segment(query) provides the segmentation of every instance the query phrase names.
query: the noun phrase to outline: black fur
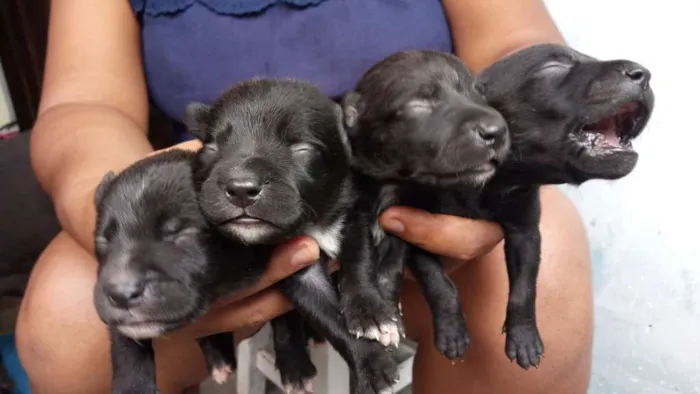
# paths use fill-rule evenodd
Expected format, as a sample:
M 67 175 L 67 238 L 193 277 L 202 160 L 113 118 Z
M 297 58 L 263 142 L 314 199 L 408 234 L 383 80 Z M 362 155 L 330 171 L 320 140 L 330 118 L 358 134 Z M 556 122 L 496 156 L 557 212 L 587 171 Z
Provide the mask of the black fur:
M 280 79 L 260 79 L 237 84 L 211 105 L 191 104 L 187 109 L 186 124 L 205 144 L 199 153 L 195 173 L 200 205 L 205 216 L 226 238 L 248 245 L 251 249 L 271 251 L 276 244 L 291 237 L 306 234 L 317 240 L 323 252 L 319 262 L 276 284 L 293 302 L 306 321 L 335 347 L 348 363 L 351 371 L 351 391 L 358 394 L 384 392 L 394 383 L 397 371 L 392 356 L 378 343 L 351 337 L 340 315 L 338 296 L 327 270 L 330 258 L 336 257 L 347 210 L 353 198 L 349 170 L 349 152 L 342 124 L 342 110 L 313 85 L 299 81 Z M 277 330 L 277 337 L 293 347 L 284 346 L 277 351 L 302 352 L 297 342 L 304 339 L 303 327 L 298 324 L 285 331 Z M 296 389 L 303 390 L 298 384 L 299 376 L 283 376 L 282 371 L 283 363 L 278 359 L 283 381 L 293 383 Z
M 410 186 L 403 184 L 390 198 L 393 204 L 411 205 L 434 212 L 496 221 L 504 228 L 505 249 L 510 288 L 505 324 L 507 357 L 526 369 L 538 365 L 545 349 L 536 325 L 535 302 L 541 243 L 539 228 L 540 214 L 539 186 L 546 184 L 580 184 L 591 179 L 618 179 L 631 173 L 638 157 L 630 142 L 642 132 L 653 110 L 654 95 L 649 85 L 650 72 L 640 65 L 629 61 L 599 61 L 568 48 L 555 45 L 538 45 L 504 58 L 480 74 L 475 87 L 507 121 L 511 146 L 507 158 L 500 164 L 496 173 L 478 193 L 467 184 L 435 188 L 435 182 L 424 182 L 420 177 L 412 177 Z M 399 174 L 381 160 L 389 158 L 380 154 L 385 147 L 368 146 L 364 141 L 384 138 L 382 143 L 388 146 L 410 146 L 405 137 L 419 131 L 404 123 L 403 132 L 387 133 L 382 128 L 374 127 L 378 114 L 361 110 L 370 106 L 364 102 L 387 99 L 364 84 L 362 80 L 352 102 L 344 108 L 351 120 L 357 117 L 357 129 L 350 134 L 354 154 L 359 157 L 380 157 L 368 162 L 357 161 L 360 170 L 380 181 L 385 190 Z M 454 305 L 446 302 L 456 294 L 441 270 L 435 256 L 422 252 L 409 254 L 408 265 L 416 273 L 431 306 L 434 317 L 437 345 L 446 356 L 452 358 L 454 346 L 441 344 L 439 340 L 445 305 Z M 417 150 L 403 151 L 404 161 L 420 164 L 429 153 Z M 388 80 L 398 71 L 390 62 L 375 73 Z M 430 60 L 442 55 L 422 53 L 427 58 L 420 67 L 430 69 L 443 67 Z M 435 83 L 427 72 L 425 78 L 418 85 Z M 401 262 L 384 260 L 380 264 L 394 266 Z M 381 115 L 390 119 L 392 111 L 388 110 Z M 421 55 L 398 55 L 410 59 Z M 417 88 L 412 82 L 405 90 Z
M 381 231 L 377 224 L 377 216 L 387 207 L 398 204 L 435 207 L 433 196 L 455 185 L 477 192 L 494 173 L 507 152 L 509 141 L 505 122 L 499 113 L 487 106 L 483 97 L 475 90 L 473 77 L 461 61 L 452 55 L 429 51 L 401 52 L 387 58 L 367 71 L 354 90 L 343 98 L 345 117 L 352 148 L 359 189 L 364 191 L 352 210 L 341 254 L 341 295 L 347 322 L 351 331 L 386 344 L 398 345 L 399 337 L 395 332 L 404 333 L 397 305 L 405 263 L 413 270 L 433 310 L 436 344 L 440 352 L 452 359 L 461 358 L 469 341 L 463 314 L 454 285 L 440 267 L 440 262 L 433 256 Z
M 254 283 L 264 270 L 269 255 L 225 239 L 212 230 L 200 211 L 192 178 L 192 165 L 195 153 L 174 150 L 155 155 L 134 164 L 117 176 L 112 173 L 106 175 L 96 190 L 97 222 L 95 236 L 95 251 L 100 263 L 94 295 L 96 308 L 101 319 L 109 326 L 112 343 L 113 393 L 157 393 L 154 358 L 151 339 L 185 326 L 207 311 L 211 303 L 220 296 Z M 215 380 L 222 382 L 234 371 L 235 361 L 233 333 L 222 333 L 198 339 Z M 296 324 L 296 311 L 277 318 L 277 327 Z M 293 355 L 281 354 L 282 359 Z

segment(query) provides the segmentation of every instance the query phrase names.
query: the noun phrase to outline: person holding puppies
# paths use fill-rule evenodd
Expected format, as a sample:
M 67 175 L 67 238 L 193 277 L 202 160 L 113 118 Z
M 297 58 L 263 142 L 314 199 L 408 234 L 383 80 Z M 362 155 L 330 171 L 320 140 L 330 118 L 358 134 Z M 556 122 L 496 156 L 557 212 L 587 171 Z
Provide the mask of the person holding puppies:
M 51 195 L 63 230 L 44 251 L 34 270 L 22 305 L 17 330 L 18 350 L 35 394 L 92 394 L 110 392 L 109 337 L 92 304 L 96 267 L 93 248 L 94 211 L 93 196 L 100 179 L 110 170 L 119 171 L 154 151 L 148 139 L 148 97 L 174 121 L 178 132 L 186 104 L 193 101 L 210 102 L 232 83 L 258 76 L 285 76 L 308 80 L 336 98 L 351 88 L 368 67 L 396 51 L 418 48 L 455 52 L 475 74 L 506 55 L 542 42 L 564 42 L 541 0 L 453 0 L 388 3 L 377 0 L 261 0 L 257 1 L 169 0 L 57 0 L 52 2 L 46 71 L 38 119 L 32 134 L 31 164 L 41 185 Z M 556 187 L 545 187 L 542 191 L 542 259 L 538 289 L 538 323 L 543 336 L 547 336 L 548 356 L 537 371 L 524 371 L 503 358 L 505 337 L 499 334 L 508 293 L 501 230 L 495 223 L 469 220 L 402 207 L 391 208 L 382 215 L 380 223 L 388 231 L 445 259 L 470 324 L 472 343 L 463 362 L 452 365 L 434 348 L 430 312 L 416 284 L 408 278 L 401 296 L 407 335 L 421 345 L 415 359 L 413 393 L 586 393 L 590 374 L 592 334 L 592 303 L 589 251 L 584 229 L 574 206 Z M 253 287 L 219 303 L 215 309 L 194 324 L 166 339 L 155 341 L 158 383 L 163 394 L 180 393 L 197 386 L 208 373 L 195 338 L 219 332 L 254 329 L 290 308 L 290 302 L 269 286 L 318 259 L 318 246 L 309 238 L 299 238 L 280 247 L 263 278 Z M 186 141 L 174 146 L 186 149 L 200 148 L 197 141 Z M 184 131 L 177 136 L 188 140 Z

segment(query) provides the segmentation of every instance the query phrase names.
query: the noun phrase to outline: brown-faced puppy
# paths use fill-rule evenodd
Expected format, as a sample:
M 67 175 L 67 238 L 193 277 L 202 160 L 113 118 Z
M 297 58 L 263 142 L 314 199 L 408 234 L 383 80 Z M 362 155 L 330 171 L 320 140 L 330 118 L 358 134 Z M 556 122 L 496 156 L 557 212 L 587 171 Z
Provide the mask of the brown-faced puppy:
M 99 316 L 110 328 L 114 374 L 112 393 L 157 393 L 151 339 L 183 327 L 207 311 L 210 303 L 220 296 L 254 283 L 264 270 L 268 256 L 240 244 L 231 242 L 212 230 L 200 211 L 193 181 L 191 166 L 195 153 L 174 150 L 155 155 L 134 164 L 118 175 L 107 174 L 96 191 L 97 221 L 95 235 L 95 251 L 100 264 L 94 293 L 95 305 Z M 275 345 L 290 350 L 280 355 L 282 366 L 280 373 L 292 376 L 313 376 L 315 370 L 306 352 L 305 337 L 286 333 L 296 333 L 301 319 L 294 312 L 275 318 Z M 232 373 L 235 364 L 233 335 L 228 332 L 200 338 L 199 342 L 214 378 L 221 383 Z
M 345 318 L 352 333 L 397 346 L 403 330 L 397 305 L 405 261 L 414 272 L 428 298 L 433 311 L 435 343 L 440 352 L 451 359 L 461 358 L 469 341 L 463 314 L 455 288 L 448 276 L 439 269 L 431 276 L 424 266 L 441 267 L 437 259 L 393 236 L 386 235 L 377 225 L 377 216 L 390 205 L 398 204 L 433 207 L 436 195 L 456 185 L 475 194 L 492 177 L 507 151 L 509 142 L 505 121 L 499 113 L 487 105 L 484 99 L 474 88 L 473 76 L 459 59 L 449 54 L 430 51 L 397 52 L 367 70 L 353 91 L 343 97 L 345 120 L 351 142 L 358 189 L 364 191 L 352 209 L 341 253 L 341 296 Z
M 544 349 L 536 324 L 535 303 L 541 244 L 539 228 L 540 215 L 539 186 L 546 184 L 580 184 L 591 179 L 618 179 L 630 173 L 636 165 L 637 155 L 630 142 L 642 132 L 653 110 L 654 95 L 649 85 L 650 72 L 639 64 L 627 60 L 600 61 L 563 46 L 553 45 L 538 45 L 506 57 L 477 76 L 477 87 L 489 104 L 500 112 L 507 121 L 511 144 L 509 153 L 494 176 L 477 195 L 468 187 L 450 187 L 434 195 L 412 196 L 412 205 L 435 212 L 496 221 L 503 226 L 505 237 L 505 249 L 510 288 L 504 328 L 506 335 L 506 355 L 524 368 L 538 366 Z M 436 265 L 422 264 L 423 277 L 435 277 L 443 274 Z M 426 286 L 427 298 L 439 299 L 439 292 Z M 405 143 L 402 138 L 393 138 L 386 143 L 400 145 Z M 363 137 L 382 130 L 369 130 Z M 433 314 L 439 306 L 432 302 Z M 429 254 L 421 252 L 426 260 Z
M 192 103 L 187 110 L 186 122 L 191 132 L 203 142 L 196 164 L 195 175 L 201 209 L 209 222 L 225 237 L 258 250 L 272 251 L 275 245 L 289 238 L 305 234 L 315 238 L 323 252 L 319 262 L 276 284 L 293 302 L 306 321 L 336 348 L 348 363 L 351 373 L 351 391 L 357 394 L 388 392 L 396 379 L 397 369 L 392 357 L 379 343 L 351 336 L 341 317 L 337 292 L 327 272 L 329 259 L 337 257 L 347 210 L 354 196 L 349 170 L 349 153 L 342 124 L 342 110 L 316 87 L 306 82 L 283 79 L 260 79 L 239 83 L 227 91 L 211 105 Z

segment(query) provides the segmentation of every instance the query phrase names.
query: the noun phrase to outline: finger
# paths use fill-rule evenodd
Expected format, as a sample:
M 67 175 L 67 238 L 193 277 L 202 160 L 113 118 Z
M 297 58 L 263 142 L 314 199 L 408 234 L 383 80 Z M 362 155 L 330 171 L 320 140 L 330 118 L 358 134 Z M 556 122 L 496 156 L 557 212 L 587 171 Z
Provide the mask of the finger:
M 258 327 L 276 317 L 291 310 L 293 305 L 279 290 L 273 288 L 264 290 L 253 295 L 220 308 L 214 309 L 183 330 L 183 333 L 191 337 L 199 337 L 217 333 Z
M 403 239 L 428 251 L 443 256 L 463 260 L 469 260 L 484 254 L 493 249 L 503 238 L 503 233 L 501 227 L 494 223 L 482 220 L 474 220 L 448 215 L 430 213 L 426 211 L 407 207 L 391 207 L 380 216 L 380 223 L 382 227 Z
M 254 285 L 248 287 L 229 296 L 223 297 L 215 302 L 214 308 L 222 306 L 249 296 L 259 291 L 267 288 L 280 280 L 285 278 L 291 275 L 297 271 L 314 263 L 319 259 L 319 249 L 317 244 L 311 237 L 297 237 L 277 247 L 270 260 L 267 264 L 267 269 Z
M 194 139 L 179 143 L 175 145 L 159 150 L 149 153 L 148 156 L 149 156 L 176 149 L 184 150 L 189 151 L 196 151 L 202 147 L 202 143 L 197 139 Z

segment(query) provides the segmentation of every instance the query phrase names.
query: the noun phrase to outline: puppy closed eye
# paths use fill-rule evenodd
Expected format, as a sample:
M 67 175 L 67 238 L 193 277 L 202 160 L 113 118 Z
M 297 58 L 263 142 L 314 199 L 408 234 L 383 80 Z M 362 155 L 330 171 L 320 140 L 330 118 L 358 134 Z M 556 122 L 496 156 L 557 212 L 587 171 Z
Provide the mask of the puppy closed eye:
M 434 109 L 434 105 L 431 101 L 418 99 L 419 100 L 413 100 L 408 102 L 405 107 L 405 111 L 411 114 L 415 115 L 428 114 L 432 113 L 433 109 Z
M 539 74 L 547 75 L 565 73 L 569 71 L 572 67 L 572 65 L 558 61 L 551 61 L 542 65 L 537 72 Z
M 165 222 L 161 228 L 163 239 L 169 242 L 178 243 L 188 239 L 192 236 L 199 233 L 199 229 L 195 227 L 188 226 L 182 221 L 177 218 L 173 218 Z
M 309 159 L 318 153 L 316 149 L 312 144 L 306 143 L 296 143 L 291 146 L 292 153 L 296 159 L 308 160 Z
M 106 254 L 107 250 L 109 246 L 109 242 L 107 238 L 105 236 L 99 235 L 95 237 L 94 245 L 95 249 L 95 253 L 98 258 Z
M 214 159 L 218 155 L 219 151 L 218 146 L 214 143 L 208 143 L 204 144 L 200 151 L 200 160 L 205 163 L 209 162 Z

